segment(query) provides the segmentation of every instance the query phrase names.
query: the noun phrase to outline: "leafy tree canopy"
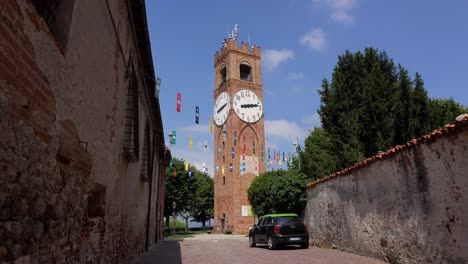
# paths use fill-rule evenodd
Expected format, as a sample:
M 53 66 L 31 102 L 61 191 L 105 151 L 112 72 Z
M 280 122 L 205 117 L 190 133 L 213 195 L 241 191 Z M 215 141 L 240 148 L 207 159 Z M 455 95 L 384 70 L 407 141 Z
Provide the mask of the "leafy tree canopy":
M 451 99 L 432 99 L 428 98 L 421 75 L 417 72 L 413 81 L 407 70 L 400 64 L 396 65 L 388 55 L 373 48 L 366 48 L 363 52 L 359 51 L 355 53 L 347 51 L 339 57 L 330 82 L 324 78 L 320 92 L 321 104 L 318 112 L 321 118 L 323 130 L 327 134 L 326 146 L 321 145 L 313 146 L 319 142 L 307 139 L 309 146 L 305 152 L 303 164 L 307 164 L 302 171 L 315 178 L 327 171 L 345 168 L 360 160 L 397 145 L 403 144 L 412 139 L 438 128 L 447 123 L 454 121 L 456 116 L 467 110 Z M 320 157 L 324 153 L 317 152 L 317 148 L 326 148 L 326 154 L 330 156 L 330 163 L 326 165 Z M 316 161 L 310 161 L 314 153 L 319 155 Z M 309 137 L 318 137 L 317 133 L 312 133 Z
M 190 166 L 192 173 L 191 178 L 188 171 L 185 171 L 185 161 L 177 158 L 172 159 L 173 167 L 167 169 L 167 174 L 165 185 L 165 200 L 164 213 L 166 217 L 166 221 L 168 221 L 168 216 L 173 214 L 173 209 L 172 205 L 174 201 L 176 205 L 175 213 L 193 217 L 198 221 L 202 222 L 207 220 L 213 215 L 214 201 L 214 184 L 213 180 L 210 176 L 205 174 L 194 167 Z M 174 177 L 174 168 L 176 172 Z
M 304 174 L 294 170 L 284 171 L 286 170 L 276 170 L 274 171 L 267 172 L 255 178 L 252 182 L 248 190 L 248 198 L 253 211 L 256 215 L 264 215 L 270 213 L 294 213 L 301 214 L 306 202 L 306 193 L 305 195 L 306 183 L 311 182 Z

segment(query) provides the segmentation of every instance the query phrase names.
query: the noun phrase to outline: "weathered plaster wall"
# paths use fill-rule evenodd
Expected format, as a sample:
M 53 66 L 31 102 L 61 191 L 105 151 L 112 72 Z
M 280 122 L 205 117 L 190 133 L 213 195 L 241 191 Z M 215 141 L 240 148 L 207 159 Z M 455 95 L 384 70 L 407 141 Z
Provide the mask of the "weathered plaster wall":
M 467 195 L 468 185 L 468 118 L 464 121 L 455 123 L 449 130 L 445 129 L 411 142 L 407 146 L 390 151 L 375 158 L 367 164 L 362 164 L 345 172 L 313 184 L 307 190 L 308 201 L 305 211 L 305 221 L 308 225 L 313 244 L 326 247 L 336 246 L 340 249 L 387 260 L 391 263 L 468 263 L 468 199 Z
M 104 1 L 74 1 L 69 37 L 65 47 L 59 43 L 28 0 L 6 0 L 0 2 L 0 148 L 2 152 L 0 156 L 0 262 L 22 259 L 28 263 L 125 263 L 145 249 L 149 184 L 140 180 L 141 162 L 128 163 L 123 156 L 124 112 L 128 80 L 125 75 L 126 70 L 108 12 Z M 143 96 L 145 92 L 128 15 L 126 1 L 109 1 L 127 62 L 131 54 L 138 74 L 140 93 L 139 111 L 140 125 L 140 146 L 143 145 L 145 125 L 149 110 Z M 150 244 L 154 242 L 156 208 L 153 203 L 152 209 Z M 158 171 L 159 162 L 154 162 L 155 171 Z M 158 191 L 153 188 L 153 202 Z M 159 178 L 155 177 L 152 182 L 159 182 Z M 155 129 L 150 121 L 151 131 Z M 160 160 L 157 153 L 154 160 Z

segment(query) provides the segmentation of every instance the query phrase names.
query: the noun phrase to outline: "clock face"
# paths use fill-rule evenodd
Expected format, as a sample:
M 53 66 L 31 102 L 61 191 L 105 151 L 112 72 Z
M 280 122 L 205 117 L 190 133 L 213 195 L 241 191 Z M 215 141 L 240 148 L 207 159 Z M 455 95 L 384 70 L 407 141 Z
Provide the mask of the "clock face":
M 263 112 L 263 108 L 261 100 L 255 93 L 249 90 L 242 90 L 237 92 L 233 100 L 233 107 L 236 113 L 240 119 L 246 122 L 251 123 L 257 122 L 262 116 Z
M 216 125 L 221 126 L 226 120 L 229 114 L 230 108 L 230 97 L 228 93 L 224 92 L 222 92 L 217 98 L 215 102 L 214 109 L 214 120 L 216 124 Z

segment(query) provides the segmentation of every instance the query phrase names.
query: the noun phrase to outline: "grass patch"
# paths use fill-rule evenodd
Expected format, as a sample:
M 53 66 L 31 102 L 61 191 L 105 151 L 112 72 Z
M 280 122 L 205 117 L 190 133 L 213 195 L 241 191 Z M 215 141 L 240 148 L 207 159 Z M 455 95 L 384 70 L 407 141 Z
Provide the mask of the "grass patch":
M 186 238 L 193 237 L 198 234 L 205 234 L 208 232 L 204 231 L 179 231 L 181 232 L 176 232 L 175 236 L 169 235 L 168 235 L 163 238 L 166 240 L 178 240 Z

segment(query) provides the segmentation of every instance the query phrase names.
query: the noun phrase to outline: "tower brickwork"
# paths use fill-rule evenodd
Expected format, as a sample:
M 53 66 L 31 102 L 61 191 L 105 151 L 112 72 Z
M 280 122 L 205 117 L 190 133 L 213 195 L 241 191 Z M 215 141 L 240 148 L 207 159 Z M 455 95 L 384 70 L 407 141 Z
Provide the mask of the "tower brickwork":
M 215 232 L 222 232 L 229 230 L 236 234 L 248 234 L 249 227 L 255 222 L 248 199 L 247 190 L 255 177 L 266 171 L 265 156 L 261 157 L 265 147 L 265 138 L 263 108 L 263 92 L 260 48 L 243 42 L 239 48 L 237 41 L 233 39 L 229 39 L 222 48 L 215 55 L 214 61 L 215 79 L 214 100 L 215 98 L 214 116 L 215 126 L 214 133 L 215 191 L 215 214 L 214 218 Z

